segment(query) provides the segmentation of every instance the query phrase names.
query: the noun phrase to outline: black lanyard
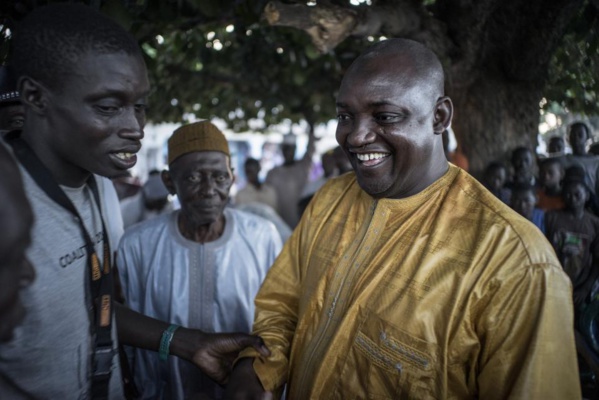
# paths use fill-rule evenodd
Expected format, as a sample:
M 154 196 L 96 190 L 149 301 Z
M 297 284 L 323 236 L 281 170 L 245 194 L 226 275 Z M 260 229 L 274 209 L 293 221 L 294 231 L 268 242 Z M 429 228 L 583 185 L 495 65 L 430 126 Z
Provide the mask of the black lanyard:
M 91 393 L 93 399 L 107 399 L 113 357 L 114 355 L 111 336 L 112 322 L 113 277 L 110 259 L 111 255 L 107 232 L 102 215 L 98 188 L 94 177 L 90 176 L 87 183 L 93 193 L 102 223 L 103 237 L 103 263 L 101 267 L 95 248 L 95 244 L 84 225 L 83 221 L 74 205 L 54 179 L 51 173 L 31 149 L 27 143 L 19 137 L 20 131 L 13 131 L 4 138 L 12 147 L 15 155 L 39 187 L 55 202 L 71 213 L 76 219 L 79 224 L 87 252 L 89 269 L 87 273 L 93 308 L 90 318 L 94 322 L 90 324 L 90 329 L 95 339 L 92 362 L 93 367 Z

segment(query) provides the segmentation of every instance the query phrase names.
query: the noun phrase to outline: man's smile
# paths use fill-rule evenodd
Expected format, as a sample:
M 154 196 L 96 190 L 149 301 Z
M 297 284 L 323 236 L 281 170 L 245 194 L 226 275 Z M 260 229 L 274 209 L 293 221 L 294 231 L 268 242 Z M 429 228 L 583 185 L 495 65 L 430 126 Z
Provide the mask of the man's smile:
M 379 153 L 369 153 L 365 154 L 358 154 L 356 155 L 359 160 L 362 161 L 381 159 L 385 157 L 389 156 L 389 154 Z
M 125 161 L 131 158 L 135 155 L 134 153 L 122 152 L 120 153 L 115 153 L 116 156 L 120 159 Z
M 117 168 L 122 169 L 128 169 L 134 166 L 137 161 L 137 157 L 135 153 L 129 152 L 115 152 L 110 154 L 111 159 L 112 157 L 113 164 L 117 166 Z
M 390 156 L 390 153 L 374 152 L 369 153 L 355 153 L 355 157 L 359 160 L 359 165 L 368 167 L 373 166 L 379 165 Z

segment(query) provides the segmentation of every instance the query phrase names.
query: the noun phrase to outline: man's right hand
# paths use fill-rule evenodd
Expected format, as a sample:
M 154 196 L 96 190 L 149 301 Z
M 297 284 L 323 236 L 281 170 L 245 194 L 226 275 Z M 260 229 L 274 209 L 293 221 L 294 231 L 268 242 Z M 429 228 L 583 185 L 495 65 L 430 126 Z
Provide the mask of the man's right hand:
M 229 382 L 226 388 L 224 398 L 228 400 L 272 400 L 273 396 L 271 392 L 266 392 L 259 380 L 253 368 L 253 358 L 243 358 L 235 366 L 229 380 Z
M 193 363 L 212 379 L 221 384 L 225 383 L 231 371 L 232 364 L 240 351 L 248 347 L 252 347 L 263 357 L 270 357 L 270 352 L 260 337 L 241 333 L 208 333 L 195 329 L 188 329 L 181 327 L 175 332 L 169 347 L 169 353 Z M 119 340 L 123 344 L 149 350 L 158 351 L 163 332 L 169 325 L 163 322 L 136 312 L 123 305 L 114 303 Z
M 176 332 L 171 345 L 172 353 L 193 363 L 212 379 L 221 384 L 227 383 L 233 362 L 237 357 L 240 351 L 248 347 L 252 347 L 258 351 L 262 356 L 266 357 L 270 356 L 270 352 L 260 337 L 239 333 L 206 333 L 198 330 L 181 328 Z

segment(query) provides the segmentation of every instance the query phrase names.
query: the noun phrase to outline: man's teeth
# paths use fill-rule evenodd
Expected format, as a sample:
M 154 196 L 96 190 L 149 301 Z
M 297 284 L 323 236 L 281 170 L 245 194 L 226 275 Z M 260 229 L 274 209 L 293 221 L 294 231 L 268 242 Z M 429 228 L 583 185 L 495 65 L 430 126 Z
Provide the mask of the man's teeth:
M 388 154 L 382 153 L 369 153 L 367 154 L 356 154 L 357 158 L 361 161 L 365 161 L 381 159 L 388 156 Z
M 121 153 L 116 153 L 116 155 L 119 159 L 126 160 L 130 159 L 134 154 L 133 153 L 129 153 L 123 152 Z

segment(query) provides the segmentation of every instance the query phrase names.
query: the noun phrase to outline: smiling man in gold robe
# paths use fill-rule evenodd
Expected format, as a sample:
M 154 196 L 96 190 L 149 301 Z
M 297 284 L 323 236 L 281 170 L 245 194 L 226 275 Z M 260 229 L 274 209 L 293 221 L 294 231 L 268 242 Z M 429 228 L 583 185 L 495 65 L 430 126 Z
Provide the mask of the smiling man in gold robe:
M 516 214 L 464 171 L 446 162 L 441 134 L 450 124 L 454 107 L 444 92 L 443 68 L 435 55 L 421 44 L 409 40 L 395 39 L 378 43 L 361 55 L 347 71 L 337 97 L 338 120 L 337 139 L 352 163 L 354 172 L 330 180 L 315 196 L 268 275 L 256 299 L 255 333 L 263 337 L 273 354 L 266 359 L 251 351 L 243 353 L 233 372 L 227 392 L 232 399 L 267 398 L 287 384 L 288 399 L 506 399 L 570 399 L 581 398 L 574 340 L 571 286 L 547 240 L 530 222 Z

